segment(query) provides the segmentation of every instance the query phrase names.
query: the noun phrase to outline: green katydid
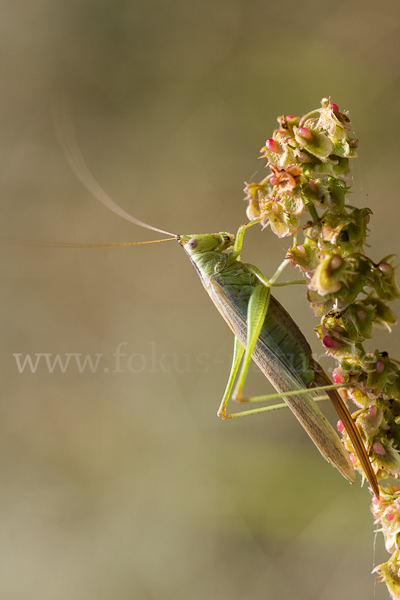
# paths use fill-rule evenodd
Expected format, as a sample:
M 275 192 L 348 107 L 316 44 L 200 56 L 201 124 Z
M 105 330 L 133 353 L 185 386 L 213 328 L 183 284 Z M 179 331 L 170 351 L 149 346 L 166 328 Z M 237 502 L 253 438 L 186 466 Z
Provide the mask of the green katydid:
M 267 406 L 228 415 L 225 410 L 243 357 L 243 363 L 236 387 L 233 393 L 233 399 L 240 402 L 251 402 L 271 399 L 277 395 L 243 399 L 243 388 L 251 359 L 253 359 L 285 401 L 324 457 L 352 483 L 355 479 L 354 470 L 348 456 L 333 429 L 317 406 L 311 394 L 312 387 L 317 386 L 314 391 L 326 391 L 347 431 L 359 460 L 375 494 L 379 496 L 378 484 L 359 432 L 344 402 L 322 368 L 311 356 L 311 348 L 295 322 L 270 292 L 272 286 L 304 282 L 298 281 L 276 285 L 275 281 L 282 269 L 278 270 L 272 279 L 268 281 L 255 266 L 240 262 L 240 253 L 245 229 L 255 223 L 251 222 L 241 227 L 236 237 L 227 233 L 204 235 L 177 236 L 199 275 L 204 287 L 215 305 L 235 335 L 234 356 L 230 375 L 218 414 L 225 419 L 253 414 L 272 409 Z
M 259 221 L 258 219 L 240 227 L 236 236 L 226 233 L 191 235 L 176 235 L 149 225 L 131 216 L 113 202 L 91 175 L 73 138 L 65 139 L 66 128 L 60 132 L 60 141 L 67 159 L 76 175 L 90 192 L 110 210 L 139 226 L 168 235 L 168 240 L 155 240 L 155 242 L 177 240 L 190 259 L 211 299 L 235 335 L 234 355 L 230 376 L 218 413 L 221 418 L 233 418 L 271 410 L 270 405 L 227 415 L 226 408 L 242 359 L 243 363 L 233 395 L 233 399 L 240 402 L 251 402 L 278 397 L 282 397 L 313 441 L 324 458 L 339 470 L 342 475 L 351 483 L 355 481 L 354 468 L 348 455 L 335 432 L 318 407 L 311 393 L 322 390 L 326 391 L 346 429 L 354 449 L 375 495 L 379 496 L 378 483 L 359 432 L 344 402 L 337 391 L 338 385 L 333 385 L 321 366 L 311 357 L 311 348 L 295 322 L 271 293 L 271 287 L 305 282 L 301 280 L 280 284 L 274 283 L 288 261 L 284 262 L 273 277 L 268 281 L 255 266 L 241 262 L 240 257 L 245 230 Z M 252 358 L 279 394 L 243 399 L 243 388 Z M 134 245 L 154 242 L 139 242 L 122 244 L 104 244 L 105 246 Z M 99 246 L 103 244 L 66 244 L 71 247 Z

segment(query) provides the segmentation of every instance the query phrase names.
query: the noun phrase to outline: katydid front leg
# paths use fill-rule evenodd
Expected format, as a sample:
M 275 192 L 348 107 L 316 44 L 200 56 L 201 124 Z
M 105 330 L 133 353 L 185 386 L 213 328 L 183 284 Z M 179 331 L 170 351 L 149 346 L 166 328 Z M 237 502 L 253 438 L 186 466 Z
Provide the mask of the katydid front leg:
M 305 283 L 303 280 L 298 280 L 276 284 L 275 281 L 290 261 L 284 260 L 270 280 L 265 277 L 260 270 L 252 265 L 246 264 L 246 269 L 257 277 L 261 285 L 256 286 L 252 293 L 248 304 L 247 317 L 247 335 L 246 350 L 238 382 L 232 397 L 236 402 L 248 402 L 253 399 L 243 397 L 243 390 L 252 356 L 255 347 L 267 314 L 270 297 L 270 289 L 272 286 Z M 244 350 L 242 345 L 236 337 L 235 339 L 234 353 L 232 367 L 227 386 L 218 413 L 220 417 L 225 418 L 233 416 L 239 416 L 245 413 L 237 413 L 234 415 L 226 415 L 226 409 L 227 403 L 231 393 L 234 382 Z M 261 219 L 257 219 L 240 227 L 236 235 L 234 248 L 231 252 L 231 256 L 239 260 L 245 231 Z M 271 410 L 271 407 L 264 407 L 262 410 L 256 409 L 250 413 L 266 410 Z M 272 397 L 283 397 L 278 394 Z M 265 396 L 260 398 L 265 399 L 269 398 Z M 249 415 L 249 410 L 245 412 Z
M 267 313 L 270 295 L 270 289 L 263 285 L 259 285 L 254 288 L 248 306 L 247 331 L 247 345 L 243 363 L 237 386 L 233 395 L 233 399 L 240 401 L 243 397 L 242 391 L 246 379 L 251 358 Z M 227 419 L 226 408 L 242 357 L 243 357 L 244 348 L 237 338 L 235 337 L 234 353 L 232 367 L 227 386 L 218 413 L 220 417 Z
M 252 357 L 253 352 L 262 328 L 268 308 L 271 293 L 270 288 L 262 284 L 254 288 L 248 304 L 247 323 L 247 340 L 246 349 L 240 374 L 233 396 L 233 400 L 240 401 L 243 397 L 243 389 Z
M 278 268 L 272 277 L 268 280 L 257 267 L 250 265 L 245 266 L 258 278 L 261 283 L 267 287 L 276 286 L 284 286 L 294 284 L 305 284 L 306 280 L 296 280 L 280 283 L 275 283 L 277 279 L 283 271 L 286 266 L 291 262 L 287 259 L 285 259 Z M 247 229 L 260 222 L 263 218 L 258 218 L 239 227 L 235 239 L 234 246 L 230 253 L 232 257 L 233 257 L 240 261 L 240 255 L 243 244 L 244 233 Z

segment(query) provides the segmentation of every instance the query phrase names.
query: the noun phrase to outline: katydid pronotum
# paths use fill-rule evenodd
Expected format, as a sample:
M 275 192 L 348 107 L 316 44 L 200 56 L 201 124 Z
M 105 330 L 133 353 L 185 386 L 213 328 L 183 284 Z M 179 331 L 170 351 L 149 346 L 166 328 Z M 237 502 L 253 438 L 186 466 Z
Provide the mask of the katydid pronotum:
M 270 281 L 254 266 L 241 261 L 240 256 L 245 230 L 259 221 L 255 220 L 240 227 L 236 236 L 226 233 L 191 235 L 177 235 L 157 228 L 140 221 L 127 213 L 112 201 L 91 175 L 76 144 L 60 135 L 60 141 L 67 159 L 76 175 L 90 192 L 108 208 L 136 225 L 171 236 L 166 240 L 154 240 L 158 242 L 176 239 L 190 259 L 210 297 L 235 336 L 233 361 L 228 383 L 218 413 L 224 419 L 239 417 L 271 410 L 272 406 L 263 406 L 231 414 L 227 414 L 226 407 L 230 396 L 238 402 L 249 403 L 282 397 L 324 457 L 352 484 L 355 480 L 355 471 L 349 456 L 332 427 L 319 409 L 313 396 L 314 392 L 325 391 L 332 402 L 347 432 L 367 478 L 375 495 L 379 496 L 378 483 L 360 434 L 346 405 L 336 389 L 343 386 L 333 385 L 323 369 L 311 356 L 311 348 L 297 325 L 284 308 L 271 294 L 271 287 L 305 282 L 301 280 L 282 283 L 275 282 L 288 261 L 284 261 Z M 243 397 L 243 388 L 252 358 L 279 394 L 247 398 Z M 121 244 L 54 244 L 58 246 L 78 247 L 134 245 L 154 242 L 132 242 Z M 242 365 L 235 390 L 231 393 L 242 361 Z

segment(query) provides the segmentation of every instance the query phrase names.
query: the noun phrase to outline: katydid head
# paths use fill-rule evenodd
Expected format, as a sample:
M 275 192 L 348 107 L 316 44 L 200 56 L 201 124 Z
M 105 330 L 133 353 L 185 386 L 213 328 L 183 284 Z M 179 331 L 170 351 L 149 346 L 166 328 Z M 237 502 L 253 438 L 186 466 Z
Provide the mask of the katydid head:
M 235 239 L 235 235 L 225 232 L 214 234 L 206 234 L 184 235 L 178 236 L 178 241 L 185 251 L 190 257 L 213 251 L 218 252 L 222 252 L 233 246 Z

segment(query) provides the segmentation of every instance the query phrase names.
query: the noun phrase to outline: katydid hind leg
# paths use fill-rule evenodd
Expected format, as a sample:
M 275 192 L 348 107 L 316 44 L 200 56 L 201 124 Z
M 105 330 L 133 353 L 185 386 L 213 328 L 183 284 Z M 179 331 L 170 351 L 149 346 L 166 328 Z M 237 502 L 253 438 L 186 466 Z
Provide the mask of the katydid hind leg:
M 354 451 L 358 457 L 362 466 L 364 473 L 368 480 L 375 495 L 379 497 L 380 494 L 376 475 L 373 469 L 363 442 L 359 431 L 346 405 L 338 393 L 337 389 L 331 389 L 326 391 L 332 403 L 345 428 L 353 446 Z M 325 383 L 330 380 L 319 364 L 315 362 L 314 366 L 316 375 L 315 379 L 316 383 Z
M 231 370 L 228 381 L 217 415 L 223 419 L 227 418 L 226 411 L 226 407 L 231 394 L 234 383 L 244 351 L 244 348 L 240 342 L 237 337 L 235 337 L 233 358 L 232 363 Z
M 305 388 L 302 390 L 295 390 L 287 392 L 264 395 L 249 397 L 245 397 L 238 399 L 234 399 L 240 403 L 252 403 L 269 401 L 269 400 L 282 398 L 284 397 L 297 396 L 303 394 L 309 394 L 311 389 Z M 314 388 L 312 388 L 312 393 L 321 392 L 326 392 L 327 390 L 336 389 L 344 386 L 335 384 L 331 384 Z M 314 398 L 314 401 L 318 401 L 330 399 L 325 393 L 322 398 Z
M 217 415 L 225 419 L 231 418 L 235 418 L 259 414 L 266 412 L 271 412 L 275 410 L 289 408 L 288 404 L 285 402 L 279 404 L 264 406 L 242 411 L 235 413 L 226 414 L 226 404 L 225 406 L 225 410 L 222 415 L 221 408 Z M 287 393 L 282 394 L 274 394 L 263 396 L 264 401 L 266 401 L 279 398 L 283 398 L 287 397 Z M 325 401 L 329 399 L 326 395 L 314 398 L 314 402 L 318 402 Z M 242 400 L 246 402 L 251 402 L 253 398 L 246 398 Z M 309 393 L 308 389 L 306 393 Z M 302 392 L 298 392 L 299 395 Z

